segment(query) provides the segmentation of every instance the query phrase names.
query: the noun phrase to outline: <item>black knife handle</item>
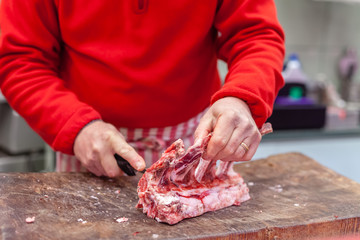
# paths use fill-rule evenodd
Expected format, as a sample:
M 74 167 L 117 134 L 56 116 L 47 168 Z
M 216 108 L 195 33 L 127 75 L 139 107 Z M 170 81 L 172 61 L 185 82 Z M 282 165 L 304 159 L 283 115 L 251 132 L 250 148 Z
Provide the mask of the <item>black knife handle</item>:
M 135 176 L 136 174 L 135 169 L 130 165 L 128 161 L 127 161 L 119 155 L 118 154 L 114 154 L 114 156 L 119 167 L 119 168 L 129 176 Z

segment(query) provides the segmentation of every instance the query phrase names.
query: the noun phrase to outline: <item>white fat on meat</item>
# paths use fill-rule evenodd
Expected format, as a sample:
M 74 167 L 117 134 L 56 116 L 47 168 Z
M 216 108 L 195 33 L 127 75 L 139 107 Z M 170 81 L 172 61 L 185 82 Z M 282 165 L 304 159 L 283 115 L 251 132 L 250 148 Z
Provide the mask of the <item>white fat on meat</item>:
M 210 161 L 202 159 L 203 154 L 211 137 L 211 133 L 204 140 L 198 140 L 195 144 L 185 151 L 183 142 L 180 138 L 172 144 L 163 154 L 161 158 L 147 170 L 141 178 L 138 184 L 138 192 L 139 200 L 136 207 L 141 209 L 146 213 L 148 217 L 153 218 L 160 222 L 164 222 L 170 224 L 175 224 L 184 219 L 198 216 L 210 211 L 213 211 L 234 205 L 240 205 L 241 203 L 250 199 L 249 190 L 242 177 L 233 170 L 233 163 L 221 161 L 217 165 L 215 161 Z M 265 123 L 259 131 L 263 135 L 272 132 L 272 127 L 270 123 Z
M 176 141 L 163 153 L 162 157 L 147 170 L 139 181 L 138 188 L 138 192 L 139 200 L 137 205 L 148 217 L 153 218 L 160 222 L 164 222 L 170 224 L 175 224 L 184 219 L 198 216 L 210 211 L 213 211 L 234 205 L 240 205 L 241 203 L 250 199 L 249 190 L 242 177 L 233 170 L 233 163 L 220 161 L 217 168 L 216 161 L 208 161 L 201 158 L 212 135 L 210 135 L 202 141 L 199 141 L 185 151 L 184 145 L 181 139 Z

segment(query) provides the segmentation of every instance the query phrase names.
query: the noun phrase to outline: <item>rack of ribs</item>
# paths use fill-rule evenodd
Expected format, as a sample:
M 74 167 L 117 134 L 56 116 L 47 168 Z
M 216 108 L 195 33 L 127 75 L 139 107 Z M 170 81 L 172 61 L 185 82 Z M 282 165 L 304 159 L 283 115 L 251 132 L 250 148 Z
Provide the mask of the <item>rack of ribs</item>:
M 211 134 L 204 139 L 195 142 L 194 145 L 185 150 L 183 142 L 180 138 L 172 144 L 163 154 L 161 158 L 148 169 L 146 171 L 141 178 L 138 184 L 138 192 L 139 200 L 136 207 L 141 209 L 148 217 L 156 219 L 159 222 L 164 222 L 173 225 L 184 219 L 198 216 L 210 211 L 213 211 L 234 205 L 239 205 L 250 198 L 249 194 L 249 190 L 242 177 L 233 170 L 233 162 L 215 161 L 208 161 L 201 158 L 211 137 Z

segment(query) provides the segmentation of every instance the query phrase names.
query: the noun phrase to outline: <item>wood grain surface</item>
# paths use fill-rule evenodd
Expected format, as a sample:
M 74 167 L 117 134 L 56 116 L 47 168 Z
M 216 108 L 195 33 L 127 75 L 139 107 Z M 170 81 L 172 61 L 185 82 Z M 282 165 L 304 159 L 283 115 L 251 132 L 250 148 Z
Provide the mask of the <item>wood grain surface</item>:
M 252 199 L 239 206 L 233 206 L 194 218 L 185 220 L 173 226 L 157 222 L 148 218 L 139 210 L 135 208 L 137 201 L 136 187 L 140 176 L 113 179 L 101 178 L 85 173 L 0 173 L 0 239 L 278 239 L 311 239 L 358 234 L 360 230 L 360 184 L 346 178 L 324 167 L 313 160 L 299 153 L 288 153 L 236 165 L 236 170 L 240 172 L 249 186 Z M 120 223 L 115 220 L 125 216 L 129 221 Z M 34 223 L 26 223 L 26 217 L 35 217 Z

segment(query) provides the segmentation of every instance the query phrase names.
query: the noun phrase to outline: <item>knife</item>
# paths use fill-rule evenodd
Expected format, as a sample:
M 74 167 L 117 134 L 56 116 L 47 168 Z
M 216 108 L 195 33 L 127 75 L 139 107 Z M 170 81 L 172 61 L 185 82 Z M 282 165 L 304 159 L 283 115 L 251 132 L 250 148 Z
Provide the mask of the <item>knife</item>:
M 129 162 L 124 159 L 124 158 L 117 154 L 114 154 L 114 156 L 116 160 L 117 164 L 121 170 L 129 176 L 134 176 L 136 175 L 136 171 L 129 163 Z M 137 172 L 145 173 L 146 169 Z

